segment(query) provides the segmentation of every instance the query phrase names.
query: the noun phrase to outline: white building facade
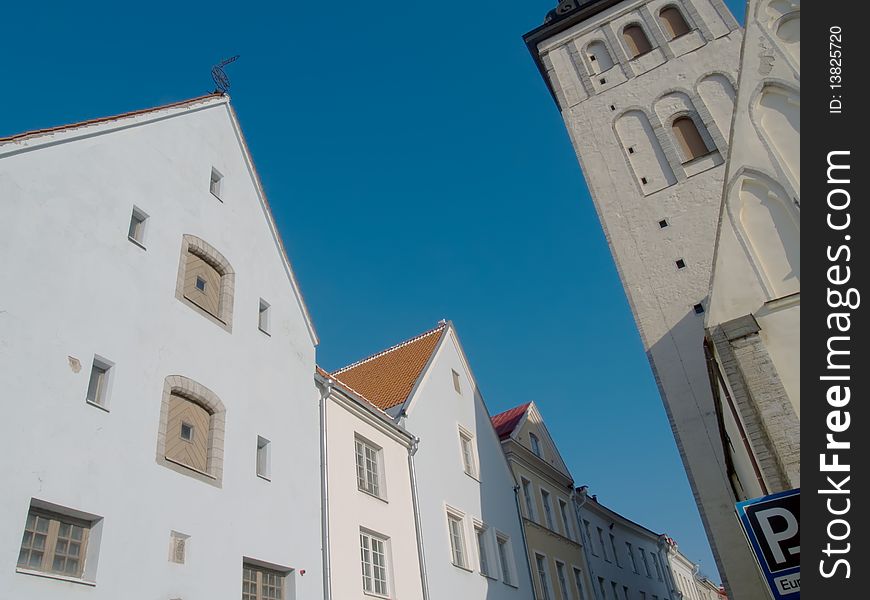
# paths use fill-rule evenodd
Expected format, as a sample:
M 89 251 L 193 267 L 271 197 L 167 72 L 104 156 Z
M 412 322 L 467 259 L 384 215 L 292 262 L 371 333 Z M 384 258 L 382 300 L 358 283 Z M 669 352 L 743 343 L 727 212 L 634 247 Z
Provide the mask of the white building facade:
M 721 0 L 599 0 L 582 3 L 563 0 L 540 27 L 527 34 L 524 39 L 561 111 L 624 286 L 662 397 L 720 572 L 736 598 L 764 598 L 764 585 L 736 518 L 715 405 L 703 351 L 705 313 L 709 308 L 708 292 L 734 102 L 742 32 Z
M 319 448 L 318 393 L 312 379 L 317 339 L 228 97 L 216 94 L 168 106 L 0 140 L 0 383 L 7 405 L 2 426 L 0 522 L 0 598 L 69 599 L 281 598 L 322 599 L 320 461 L 299 459 L 301 450 Z
M 453 598 L 490 600 L 529 599 L 532 594 L 522 528 L 518 514 L 515 482 L 452 324 L 443 321 L 438 327 L 398 345 L 332 373 L 334 378 L 366 397 L 421 440 L 414 459 L 419 496 L 419 512 L 429 599 Z
M 414 497 L 413 455 L 417 448 L 417 439 L 394 423 L 389 416 L 353 391 L 341 385 L 324 372 L 317 375 L 321 392 L 327 402 L 323 431 L 326 437 L 328 518 L 325 543 L 328 550 L 329 590 L 323 597 L 345 600 L 379 597 L 418 600 L 424 599 L 424 583 Z

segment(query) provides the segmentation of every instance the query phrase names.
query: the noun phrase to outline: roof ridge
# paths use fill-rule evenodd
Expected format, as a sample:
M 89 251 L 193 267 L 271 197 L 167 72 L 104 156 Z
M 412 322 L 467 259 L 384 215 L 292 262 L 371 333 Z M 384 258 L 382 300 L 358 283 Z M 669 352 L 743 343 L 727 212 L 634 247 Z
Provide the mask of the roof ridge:
M 339 369 L 330 374 L 335 376 L 366 363 L 383 356 L 442 330 L 447 327 L 447 322 L 444 321 L 434 328 L 424 332 L 402 342 L 357 361 Z
M 509 412 L 520 409 L 526 409 L 532 404 L 532 400 L 524 403 L 512 407 L 496 414 L 491 417 L 491 420 L 496 418 Z
M 0 137 L 0 144 L 11 142 L 30 137 L 68 130 L 141 115 L 153 112 L 175 108 L 213 98 L 226 97 L 227 94 L 219 92 L 213 92 L 196 97 L 143 109 L 139 109 L 114 115 L 99 117 L 41 129 L 30 130 L 4 137 Z

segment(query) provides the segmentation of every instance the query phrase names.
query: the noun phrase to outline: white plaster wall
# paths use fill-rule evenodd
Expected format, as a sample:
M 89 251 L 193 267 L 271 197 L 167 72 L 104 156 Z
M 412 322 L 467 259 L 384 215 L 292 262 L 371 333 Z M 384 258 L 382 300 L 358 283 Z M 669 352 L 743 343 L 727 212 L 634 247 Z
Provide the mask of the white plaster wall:
M 422 599 L 422 587 L 408 461 L 408 446 L 384 432 L 385 425 L 374 426 L 369 419 L 363 419 L 333 398 L 328 405 L 328 454 L 330 503 L 329 509 L 331 564 L 333 597 L 340 600 L 371 597 L 363 592 L 359 536 L 361 528 L 388 538 L 388 574 L 391 598 L 406 599 Z M 380 447 L 383 467 L 379 483 L 385 491 L 383 500 L 358 489 L 355 452 L 355 441 L 357 434 Z
M 315 348 L 257 195 L 224 101 L 217 101 L 200 111 L 12 155 L 0 147 L 0 384 L 7 410 L 0 428 L 4 451 L 0 455 L 4 491 L 0 498 L 0 598 L 85 598 L 100 599 L 239 598 L 243 556 L 295 569 L 290 598 L 321 598 L 319 461 L 303 459 L 319 442 L 318 396 L 313 383 Z M 222 489 L 169 470 L 154 461 L 164 377 L 175 374 L 187 376 L 216 392 L 227 409 Z M 95 587 L 15 573 L 18 549 L 31 497 L 104 517 Z M 182 234 L 196 234 L 221 251 L 236 271 L 234 320 L 231 334 L 174 298 Z M 84 402 L 94 353 L 114 361 L 108 413 Z M 150 214 L 145 251 L 126 239 L 133 204 Z M 256 477 L 255 458 L 258 434 L 272 441 L 272 481 Z M 168 563 L 171 529 L 190 535 L 186 565 Z M 272 336 L 257 330 L 259 297 L 271 303 Z M 225 174 L 223 203 L 208 193 L 212 165 Z M 79 373 L 71 371 L 68 355 L 82 361 Z
M 742 34 L 722 2 L 694 0 L 682 4 L 705 43 L 692 51 L 680 47 L 681 38 L 667 43 L 650 36 L 650 41 L 666 57 L 661 63 L 640 57 L 630 63 L 618 48 L 616 58 L 627 79 L 572 105 L 566 104 L 560 88 L 563 75 L 557 69 L 551 70 L 551 82 L 562 104 L 563 116 L 614 257 L 654 371 L 677 442 L 719 566 L 736 598 L 758 598 L 764 591 L 751 554 L 733 514 L 734 510 L 702 348 L 704 317 L 694 314 L 693 304 L 706 304 L 724 173 L 722 158 L 727 154 L 727 131 L 721 131 L 716 119 L 732 110 L 727 94 L 714 96 L 710 107 L 696 90 L 698 83 L 716 73 L 736 82 Z M 676 176 L 676 183 L 649 193 L 632 174 L 626 152 L 614 131 L 614 123 L 624 112 L 641 109 L 649 116 L 659 144 Z M 653 109 L 658 99 L 675 92 L 686 94 L 717 151 L 701 163 L 682 164 L 670 128 Z M 620 24 L 659 6 L 638 1 L 621 3 L 539 44 L 542 56 L 578 39 L 593 39 L 601 34 L 613 37 Z M 644 21 L 655 34 L 656 10 Z M 688 267 L 678 271 L 674 262 L 681 257 Z M 575 64 L 582 81 L 585 64 L 580 60 Z M 666 218 L 670 225 L 662 230 L 657 223 Z
M 421 439 L 416 461 L 423 538 L 431 599 L 484 599 L 488 600 L 530 598 L 531 590 L 521 528 L 514 495 L 514 480 L 482 399 L 459 352 L 452 328 L 447 338 L 443 341 L 412 399 L 404 425 Z M 476 541 L 472 524 L 475 518 L 491 528 L 509 536 L 513 559 L 513 587 L 502 581 L 493 539 L 490 557 L 491 568 L 498 573 L 497 578 L 486 578 L 480 574 Z M 472 569 L 466 570 L 453 566 L 446 513 L 447 505 L 465 513 L 465 539 Z M 464 473 L 458 433 L 459 424 L 473 433 L 479 456 L 479 480 Z M 451 369 L 460 374 L 461 395 L 454 390 Z

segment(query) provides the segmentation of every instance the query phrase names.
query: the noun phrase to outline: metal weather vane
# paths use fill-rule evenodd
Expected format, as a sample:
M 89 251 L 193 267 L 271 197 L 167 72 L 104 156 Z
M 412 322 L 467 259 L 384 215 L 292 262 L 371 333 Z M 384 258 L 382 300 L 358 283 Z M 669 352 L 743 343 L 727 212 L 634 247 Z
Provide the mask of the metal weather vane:
M 223 68 L 224 67 L 236 61 L 240 55 L 235 55 L 235 56 L 225 59 L 211 69 L 211 74 L 216 87 L 216 90 L 226 94 L 230 88 L 230 83 L 229 78 Z

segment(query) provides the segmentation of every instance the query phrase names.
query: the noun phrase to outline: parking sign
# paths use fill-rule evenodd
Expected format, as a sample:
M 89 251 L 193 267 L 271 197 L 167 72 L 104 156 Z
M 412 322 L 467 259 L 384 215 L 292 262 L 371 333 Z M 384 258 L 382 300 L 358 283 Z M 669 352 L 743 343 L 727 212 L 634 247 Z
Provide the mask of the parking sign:
M 800 489 L 795 489 L 737 503 L 736 508 L 745 532 L 775 600 L 800 600 L 800 537 L 799 533 L 800 511 Z

